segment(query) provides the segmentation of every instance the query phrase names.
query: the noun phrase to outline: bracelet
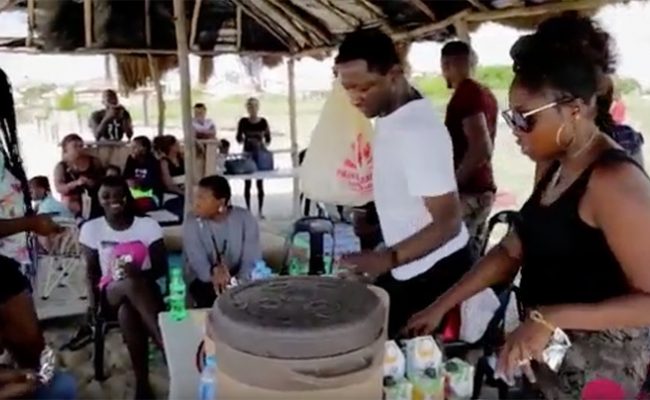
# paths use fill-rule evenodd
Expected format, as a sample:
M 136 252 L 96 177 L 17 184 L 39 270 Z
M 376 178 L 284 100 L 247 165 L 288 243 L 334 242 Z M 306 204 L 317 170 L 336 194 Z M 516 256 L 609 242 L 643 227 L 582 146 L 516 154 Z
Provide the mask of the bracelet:
M 532 310 L 529 314 L 529 318 L 533 321 L 540 324 L 552 332 L 555 332 L 556 328 L 555 326 L 554 326 L 545 319 L 542 313 L 537 310 Z

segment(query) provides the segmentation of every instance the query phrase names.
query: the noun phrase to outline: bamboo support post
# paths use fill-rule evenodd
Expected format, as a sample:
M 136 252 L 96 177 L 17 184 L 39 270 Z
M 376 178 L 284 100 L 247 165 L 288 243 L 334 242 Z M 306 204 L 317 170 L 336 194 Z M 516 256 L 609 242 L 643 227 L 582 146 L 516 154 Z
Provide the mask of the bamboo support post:
M 148 52 L 147 56 L 150 72 L 155 91 L 157 103 L 157 135 L 161 137 L 164 133 L 166 112 L 166 108 L 161 82 L 160 83 L 161 78 L 159 69 L 152 55 Z M 151 33 L 152 31 L 150 13 L 150 0 L 145 0 L 145 34 L 147 46 L 151 48 Z
M 292 55 L 288 60 L 287 64 L 288 78 L 288 93 L 290 126 L 291 154 L 292 166 L 294 170 L 298 168 L 299 164 L 298 155 L 298 141 L 297 122 L 296 99 L 295 76 L 295 59 Z M 299 180 L 296 174 L 294 175 L 293 182 L 293 215 L 295 216 L 299 215 L 300 206 L 299 201 L 300 188 L 299 187 Z
M 85 47 L 88 48 L 92 47 L 93 37 L 93 9 L 92 0 L 83 0 L 84 22 L 84 27 Z
M 193 48 L 196 40 L 196 36 L 198 25 L 198 19 L 199 19 L 202 0 L 195 0 L 195 2 L 191 21 L 189 47 Z
M 465 19 L 458 19 L 454 24 L 454 26 L 458 39 L 468 44 L 471 44 L 471 37 L 469 31 L 468 25 Z
M 241 7 L 237 6 L 236 7 L 236 40 L 236 50 L 239 51 L 241 50 L 242 36 L 242 11 Z
M 33 43 L 34 36 L 35 18 L 35 0 L 28 0 L 27 4 L 28 8 L 28 36 L 26 40 L 26 46 L 31 47 Z
M 185 0 L 174 0 L 173 4 L 175 20 L 175 26 L 177 46 L 177 54 L 179 66 L 179 70 L 181 97 L 182 124 L 184 136 L 185 158 L 185 211 L 189 211 L 193 202 L 193 191 L 195 183 L 195 156 L 196 152 L 195 143 L 195 138 L 193 134 L 191 121 L 192 117 L 191 102 L 191 87 L 189 61 L 189 49 L 188 45 L 185 6 Z

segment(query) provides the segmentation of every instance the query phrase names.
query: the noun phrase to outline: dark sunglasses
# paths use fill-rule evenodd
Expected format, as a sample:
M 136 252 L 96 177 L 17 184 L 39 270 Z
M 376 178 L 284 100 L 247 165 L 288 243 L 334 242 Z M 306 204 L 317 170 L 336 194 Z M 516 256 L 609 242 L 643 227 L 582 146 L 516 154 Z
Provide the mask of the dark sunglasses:
M 511 129 L 522 132 L 529 133 L 533 130 L 536 122 L 535 115 L 541 112 L 552 108 L 558 106 L 560 102 L 555 101 L 537 108 L 523 113 L 519 111 L 511 109 L 502 112 L 502 116 L 503 118 Z

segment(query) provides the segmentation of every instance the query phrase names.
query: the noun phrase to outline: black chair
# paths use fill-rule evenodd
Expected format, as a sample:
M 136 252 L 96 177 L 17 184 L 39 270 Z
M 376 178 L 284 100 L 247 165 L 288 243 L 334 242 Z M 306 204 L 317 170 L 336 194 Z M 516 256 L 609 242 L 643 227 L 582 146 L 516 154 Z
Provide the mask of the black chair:
M 94 314 L 90 309 L 87 317 L 88 322 L 79 329 L 73 338 L 62 346 L 61 350 L 77 351 L 92 343 L 93 347 L 93 355 L 94 379 L 100 382 L 105 381 L 108 377 L 105 372 L 104 364 L 105 354 L 105 340 L 107 335 L 111 330 L 119 328 L 119 323 L 117 320 L 117 315 L 110 310 L 106 310 L 100 305 Z M 169 282 L 169 272 L 165 278 L 165 282 Z M 166 290 L 163 290 L 163 296 L 166 296 Z M 166 283 L 165 288 L 169 287 Z
M 333 257 L 335 248 L 335 224 L 331 219 L 318 217 L 304 217 L 295 222 L 289 245 L 291 246 L 296 235 L 303 233 L 307 233 L 310 239 L 309 248 L 309 275 L 321 275 L 326 273 L 324 261 L 325 252 L 324 245 L 324 237 L 329 234 L 332 239 L 332 245 L 330 251 L 331 256 Z M 285 261 L 285 268 L 287 263 Z
M 488 361 L 491 356 L 496 353 L 503 343 L 505 338 L 505 317 L 508 305 L 512 294 L 518 292 L 515 285 L 493 288 L 499 300 L 499 306 L 490 321 L 483 336 L 476 343 L 469 343 L 462 341 L 456 341 L 443 343 L 444 354 L 449 358 L 456 357 L 463 358 L 472 350 L 481 350 L 483 354 L 479 359 L 475 368 L 474 388 L 473 399 L 478 399 L 484 383 L 497 388 L 500 399 L 508 399 L 510 388 L 502 380 L 493 380 L 493 374 Z M 519 217 L 518 211 L 506 210 L 497 213 L 489 219 L 485 237 L 480 245 L 481 257 L 487 252 L 490 239 L 496 227 L 500 225 L 505 225 L 508 233 L 514 228 Z

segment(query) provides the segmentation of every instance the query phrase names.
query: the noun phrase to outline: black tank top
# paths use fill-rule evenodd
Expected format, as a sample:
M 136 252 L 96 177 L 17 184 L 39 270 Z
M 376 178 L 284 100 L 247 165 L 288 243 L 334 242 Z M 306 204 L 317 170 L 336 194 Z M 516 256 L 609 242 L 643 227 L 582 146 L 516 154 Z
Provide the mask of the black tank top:
M 522 244 L 523 256 L 521 283 L 521 300 L 527 307 L 572 303 L 593 303 L 629 293 L 629 285 L 620 264 L 609 247 L 602 231 L 587 224 L 580 218 L 578 210 L 580 201 L 586 191 L 591 174 L 595 167 L 608 164 L 626 162 L 638 165 L 621 150 L 611 149 L 603 152 L 576 180 L 559 198 L 549 205 L 540 204 L 541 195 L 559 167 L 559 163 L 554 164 L 546 173 L 520 211 L 520 218 L 516 226 L 517 232 Z

